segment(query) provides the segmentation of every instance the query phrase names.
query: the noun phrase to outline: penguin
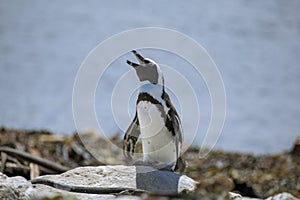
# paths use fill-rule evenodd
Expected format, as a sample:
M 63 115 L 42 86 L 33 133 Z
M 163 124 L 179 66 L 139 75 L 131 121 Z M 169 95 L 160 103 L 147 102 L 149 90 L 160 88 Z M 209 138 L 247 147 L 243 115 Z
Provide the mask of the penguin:
M 131 50 L 138 62 L 137 63 L 127 60 L 127 64 L 134 68 L 138 78 L 142 84 L 139 90 L 136 106 L 136 111 L 135 116 L 128 128 L 124 136 L 123 145 L 123 153 L 127 161 L 131 161 L 133 158 L 136 144 L 139 137 L 141 139 L 143 155 L 143 164 L 147 164 L 159 169 L 183 172 L 185 168 L 185 161 L 181 158 L 183 138 L 183 131 L 180 118 L 168 95 L 165 90 L 163 74 L 158 64 L 149 58 L 145 58 L 135 50 Z

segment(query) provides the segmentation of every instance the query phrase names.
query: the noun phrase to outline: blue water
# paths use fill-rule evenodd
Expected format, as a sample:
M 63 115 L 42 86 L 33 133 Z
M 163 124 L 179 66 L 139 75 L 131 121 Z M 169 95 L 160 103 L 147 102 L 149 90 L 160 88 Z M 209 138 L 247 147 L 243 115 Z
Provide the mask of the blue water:
M 273 1 L 247 0 L 233 1 L 178 1 L 154 3 L 150 1 L 52 1 L 37 1 L 32 0 L 22 1 L 0 0 L 0 125 L 13 128 L 46 129 L 64 134 L 70 134 L 75 131 L 72 113 L 72 91 L 75 77 L 80 65 L 91 50 L 99 43 L 114 34 L 137 27 L 154 26 L 174 29 L 188 35 L 204 46 L 219 68 L 225 84 L 227 97 L 227 115 L 224 129 L 216 147 L 223 150 L 259 153 L 273 153 L 290 149 L 296 137 L 300 135 L 300 15 L 298 10 L 300 2 L 296 0 L 284 1 L 277 0 Z M 128 68 L 124 63 L 124 68 L 106 73 L 107 86 L 96 94 L 96 106 L 99 120 L 107 119 L 106 128 L 113 134 L 119 130 L 110 118 L 110 106 L 100 106 L 101 99 L 107 99 L 111 91 L 110 85 Z M 204 85 L 199 87 L 200 108 L 203 114 L 200 127 L 199 138 L 197 143 L 201 143 L 202 134 L 209 121 L 209 101 Z M 162 56 L 149 51 L 159 62 L 174 65 L 175 61 L 166 61 L 167 55 Z M 188 78 L 193 82 L 195 78 L 191 74 Z M 121 58 L 115 63 L 123 63 Z

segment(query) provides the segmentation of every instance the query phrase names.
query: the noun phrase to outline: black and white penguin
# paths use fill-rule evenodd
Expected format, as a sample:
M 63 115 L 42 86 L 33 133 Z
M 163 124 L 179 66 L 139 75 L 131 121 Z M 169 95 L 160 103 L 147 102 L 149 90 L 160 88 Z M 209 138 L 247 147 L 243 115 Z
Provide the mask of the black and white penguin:
M 151 165 L 155 167 L 173 171 L 177 170 L 183 172 L 185 168 L 185 162 L 182 160 L 181 155 L 183 139 L 183 132 L 181 122 L 178 114 L 175 108 L 171 102 L 169 96 L 166 92 L 164 86 L 164 77 L 159 65 L 152 60 L 147 58 L 144 58 L 134 50 L 132 52 L 138 60 L 138 64 L 127 60 L 127 63 L 134 68 L 139 79 L 143 84 L 139 89 L 138 98 L 136 104 L 136 113 L 132 122 L 126 132 L 124 137 L 123 150 L 124 155 L 127 160 L 132 160 L 134 153 L 136 143 L 140 135 L 142 144 L 143 156 L 143 162 Z

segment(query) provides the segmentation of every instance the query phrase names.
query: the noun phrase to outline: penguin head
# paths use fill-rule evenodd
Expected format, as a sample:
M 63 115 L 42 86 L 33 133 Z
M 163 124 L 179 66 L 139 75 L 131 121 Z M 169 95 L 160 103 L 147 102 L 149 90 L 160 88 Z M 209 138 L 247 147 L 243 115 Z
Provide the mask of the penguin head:
M 162 71 L 161 70 L 158 64 L 156 63 L 152 60 L 148 58 L 145 58 L 138 53 L 134 50 L 132 50 L 132 52 L 135 56 L 137 59 L 139 63 L 138 64 L 127 60 L 127 64 L 128 64 L 134 68 L 138 77 L 141 82 L 145 81 L 149 81 L 152 84 L 159 84 L 163 85 L 164 84 Z

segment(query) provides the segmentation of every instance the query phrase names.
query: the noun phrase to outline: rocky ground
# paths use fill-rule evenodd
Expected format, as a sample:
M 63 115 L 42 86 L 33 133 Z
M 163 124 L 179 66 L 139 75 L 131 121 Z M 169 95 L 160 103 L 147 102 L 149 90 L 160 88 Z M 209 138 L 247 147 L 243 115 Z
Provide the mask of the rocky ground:
M 221 196 L 226 198 L 230 191 L 249 197 L 256 198 L 266 198 L 281 193 L 286 192 L 300 198 L 300 152 L 299 148 L 300 142 L 296 141 L 295 145 L 291 143 L 291 152 L 286 152 L 275 155 L 263 155 L 257 156 L 249 154 L 228 153 L 219 151 L 213 151 L 208 156 L 203 159 L 198 159 L 198 150 L 195 148 L 190 148 L 184 155 L 184 159 L 188 161 L 188 166 L 184 174 L 192 178 L 198 182 L 197 188 L 195 192 L 175 197 L 177 199 L 188 199 L 200 197 L 210 197 Z M 41 175 L 56 174 L 81 166 L 99 166 L 107 164 L 120 164 L 119 161 L 123 157 L 117 151 L 108 145 L 106 140 L 93 133 L 88 133 L 84 135 L 85 141 L 90 141 L 90 146 L 97 152 L 101 152 L 101 161 L 95 158 L 87 151 L 82 143 L 82 139 L 75 133 L 70 136 L 66 136 L 56 135 L 47 131 L 11 130 L 13 129 L 0 128 L 1 172 L 9 177 L 17 176 L 21 176 L 29 180 Z M 121 146 L 121 142 L 118 135 L 109 139 L 117 146 Z

